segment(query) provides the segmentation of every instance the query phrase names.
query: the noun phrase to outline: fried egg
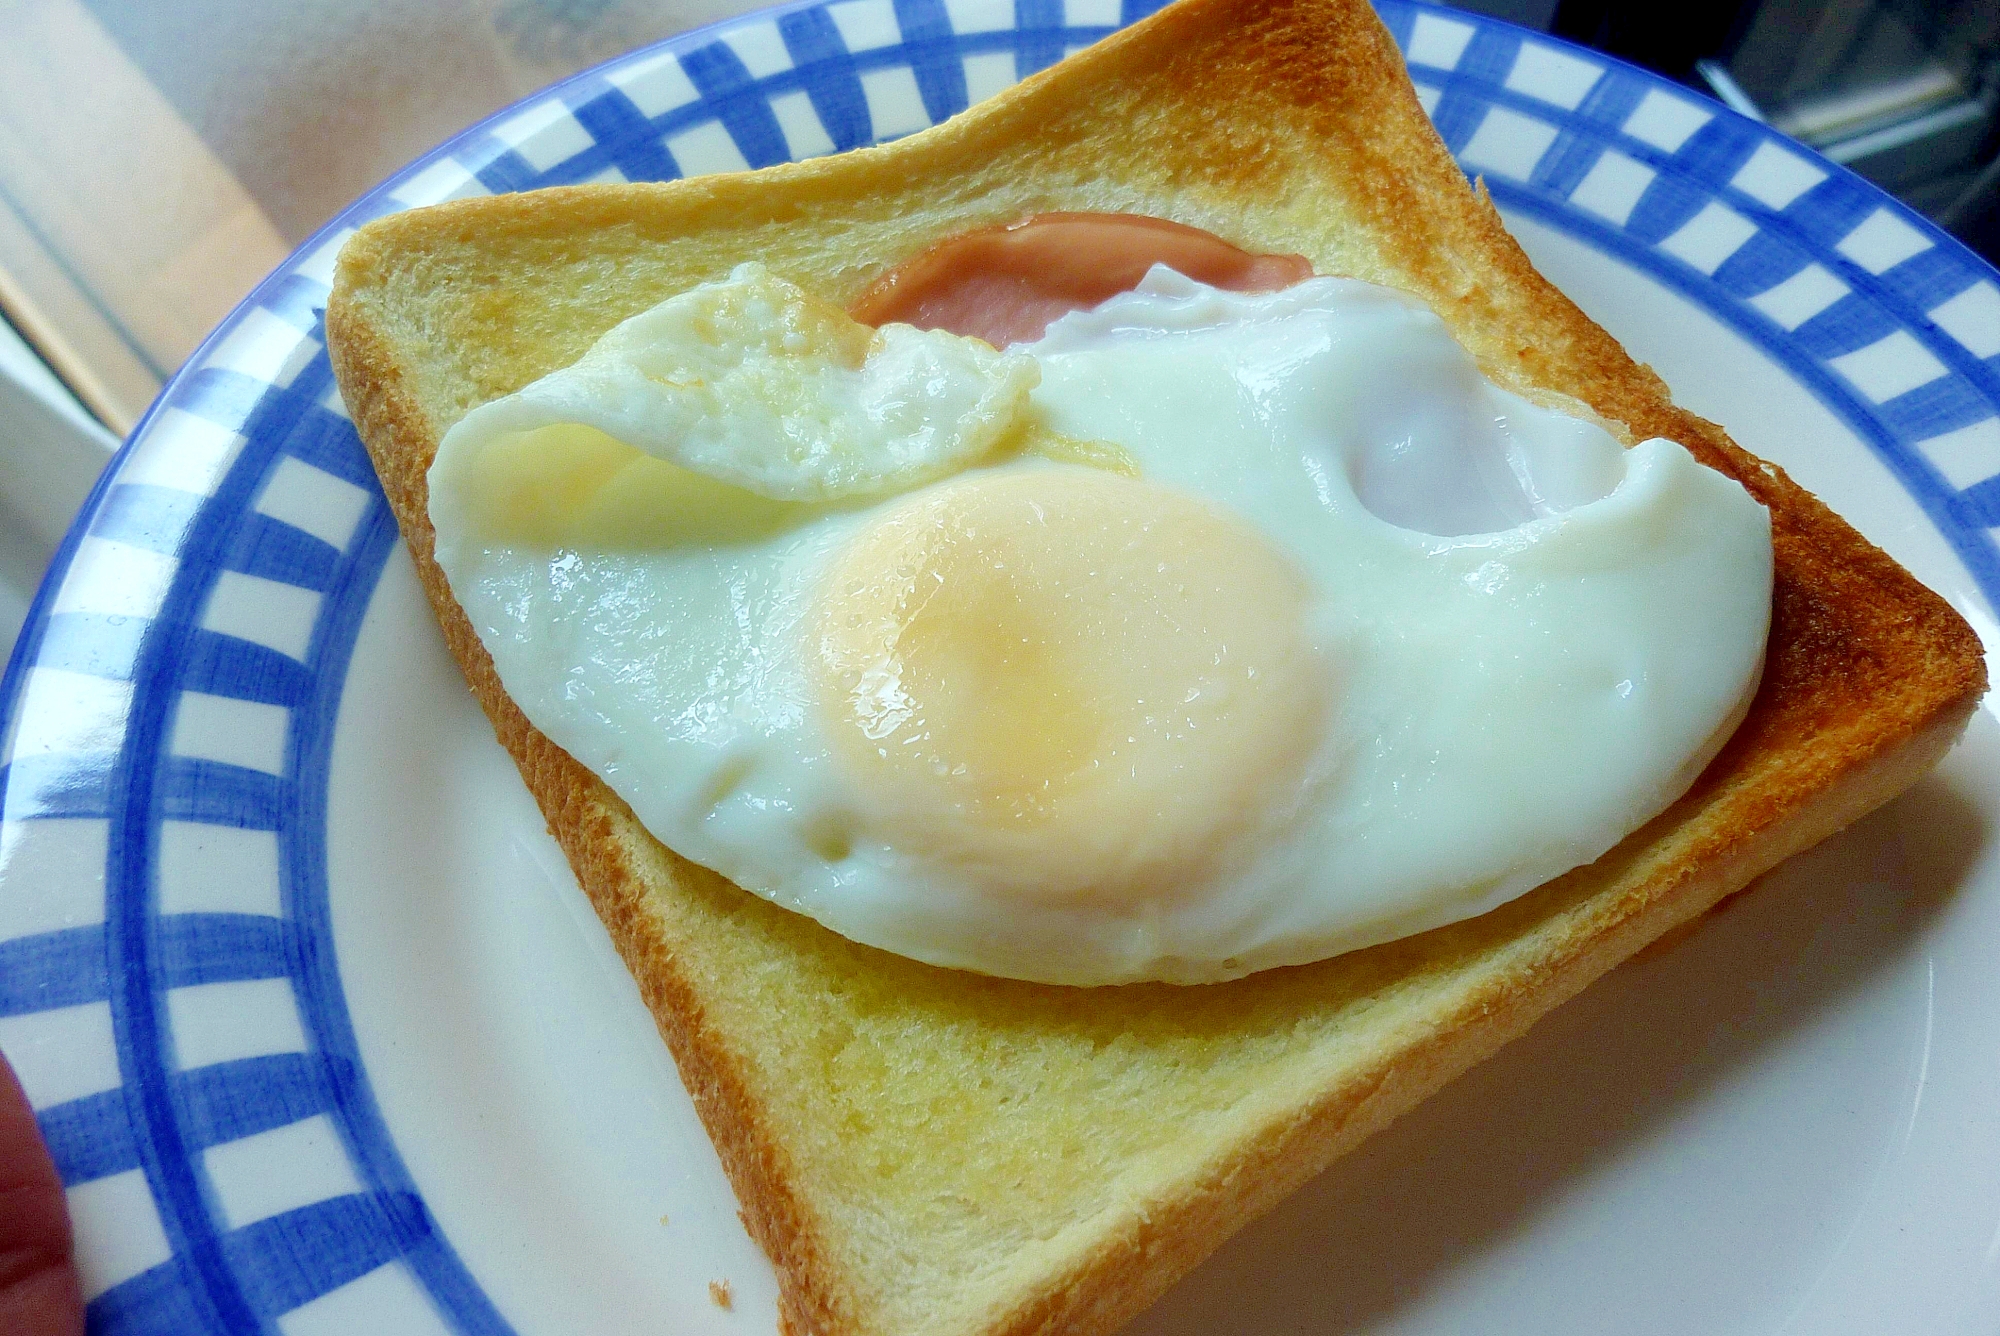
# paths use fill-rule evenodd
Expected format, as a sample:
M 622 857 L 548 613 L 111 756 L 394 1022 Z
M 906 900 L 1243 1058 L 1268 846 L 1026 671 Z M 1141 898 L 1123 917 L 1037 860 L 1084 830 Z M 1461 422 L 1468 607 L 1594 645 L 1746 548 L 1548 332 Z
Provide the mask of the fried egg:
M 1221 292 L 1157 268 L 1137 290 L 1055 322 L 1039 342 L 998 352 L 975 340 L 893 324 L 873 331 L 754 264 L 624 322 L 573 366 L 472 412 L 445 435 L 429 479 L 437 559 L 512 697 L 535 726 L 605 780 L 667 847 L 854 940 L 935 964 L 1050 983 L 1205 982 L 1322 958 L 1479 914 L 1605 852 L 1681 794 L 1745 713 L 1761 667 L 1772 587 L 1769 517 L 1742 488 L 1663 439 L 1623 448 L 1602 425 L 1532 404 L 1489 383 L 1428 307 L 1393 290 L 1327 277 L 1263 295 Z

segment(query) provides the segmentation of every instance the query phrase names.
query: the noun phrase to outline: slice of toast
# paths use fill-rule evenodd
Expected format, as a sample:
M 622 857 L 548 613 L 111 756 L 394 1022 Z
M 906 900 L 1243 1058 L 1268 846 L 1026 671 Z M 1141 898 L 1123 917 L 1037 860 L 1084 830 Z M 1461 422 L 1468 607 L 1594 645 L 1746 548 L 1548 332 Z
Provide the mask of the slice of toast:
M 396 511 L 447 640 L 651 1006 L 734 1184 L 748 1228 L 777 1264 L 784 1321 L 797 1333 L 1092 1333 L 1127 1320 L 1250 1218 L 1615 964 L 1906 787 L 1949 747 L 1985 685 L 1976 639 L 1949 607 L 1794 484 L 1670 402 L 1662 384 L 1533 270 L 1482 193 L 1472 191 L 1422 114 L 1391 40 L 1362 0 L 1186 0 L 943 126 L 887 147 L 758 173 L 464 201 L 374 222 L 344 248 L 326 323 L 341 388 Z M 1425 298 L 1500 384 L 1534 395 L 1571 395 L 1640 437 L 1667 435 L 1743 482 L 1773 513 L 1777 576 L 1767 668 L 1748 720 L 1689 795 L 1603 858 L 1479 919 L 1343 957 L 1209 987 L 1050 988 L 935 969 L 852 944 L 665 851 L 601 782 L 534 730 L 510 701 L 433 560 L 424 475 L 442 433 L 468 410 L 573 360 L 612 324 L 751 257 L 843 303 L 886 268 L 950 232 L 1052 210 L 1132 211 L 1196 224 L 1250 250 L 1303 253 L 1319 271 L 1387 283 Z

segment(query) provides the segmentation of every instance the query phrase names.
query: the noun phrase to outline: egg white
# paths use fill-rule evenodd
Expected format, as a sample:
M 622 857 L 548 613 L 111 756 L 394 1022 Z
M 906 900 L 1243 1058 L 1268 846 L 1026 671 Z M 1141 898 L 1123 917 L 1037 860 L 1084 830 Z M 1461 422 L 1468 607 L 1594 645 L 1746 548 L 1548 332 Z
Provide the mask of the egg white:
M 1478 914 L 1602 853 L 1681 794 L 1741 717 L 1757 680 L 1769 614 L 1769 519 L 1741 488 L 1663 440 L 1624 450 L 1597 426 L 1550 413 L 1491 387 L 1425 307 L 1383 289 L 1325 278 L 1276 294 L 1228 295 L 1158 270 L 1139 291 L 1058 322 L 1040 344 L 983 363 L 945 335 L 918 335 L 916 364 L 969 366 L 956 402 L 983 405 L 982 444 L 911 445 L 909 433 L 813 401 L 805 412 L 842 423 L 839 484 L 821 485 L 796 451 L 775 485 L 752 449 L 771 404 L 708 400 L 701 439 L 725 443 L 726 467 L 682 446 L 646 394 L 604 393 L 679 335 L 657 315 L 646 338 L 623 326 L 580 365 L 476 412 L 448 434 L 431 477 L 438 559 L 511 695 L 538 728 L 601 776 L 668 847 L 855 940 L 934 963 L 1047 982 L 1208 981 L 1320 958 Z M 827 565 L 888 506 L 954 469 L 1009 474 L 1079 467 L 990 447 L 1023 426 L 1122 446 L 1144 477 L 1248 520 L 1303 573 L 1313 592 L 1300 632 L 1337 686 L 1299 772 L 1225 833 L 1219 855 L 1131 903 L 1021 896 L 968 863 L 897 838 L 841 756 L 815 689 L 806 631 Z M 479 490 L 506 468 L 529 488 L 584 477 L 575 500 L 527 522 Z M 631 486 L 633 446 L 673 460 Z M 1028 357 L 1041 378 L 1028 405 L 1010 400 Z

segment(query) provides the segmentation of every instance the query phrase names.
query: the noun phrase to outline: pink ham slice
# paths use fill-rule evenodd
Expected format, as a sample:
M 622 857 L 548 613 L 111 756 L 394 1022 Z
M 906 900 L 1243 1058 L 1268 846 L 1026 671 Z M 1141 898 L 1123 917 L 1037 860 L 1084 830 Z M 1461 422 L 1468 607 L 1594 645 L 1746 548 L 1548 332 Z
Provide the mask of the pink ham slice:
M 849 308 L 853 318 L 876 327 L 896 321 L 980 338 L 998 347 L 1039 339 L 1049 323 L 1072 310 L 1087 309 L 1136 286 L 1155 263 L 1163 263 L 1188 277 L 1215 287 L 1246 292 L 1275 291 L 1312 277 L 1311 264 L 1299 255 L 1249 253 L 1204 230 L 1148 216 L 1095 213 L 1049 213 L 949 237 L 878 278 Z

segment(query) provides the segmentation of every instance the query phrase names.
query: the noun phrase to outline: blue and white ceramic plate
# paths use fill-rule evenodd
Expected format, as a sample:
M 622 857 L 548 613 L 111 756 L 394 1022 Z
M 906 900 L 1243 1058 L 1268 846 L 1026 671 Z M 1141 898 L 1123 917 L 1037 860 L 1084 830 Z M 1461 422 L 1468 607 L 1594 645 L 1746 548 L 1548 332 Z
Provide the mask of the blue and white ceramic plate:
M 689 35 L 576 77 L 463 134 L 354 206 L 255 292 L 187 364 L 120 454 L 58 557 L 7 675 L 0 871 L 0 1045 L 19 1070 L 66 1182 L 97 1333 L 769 1332 L 774 1288 L 632 986 L 445 654 L 329 374 L 319 319 L 336 250 L 355 226 L 382 212 L 478 192 L 727 170 L 840 150 L 921 129 L 1138 16 L 1153 0 L 813 0 Z M 1139 1331 L 1991 1332 L 2000 1326 L 2000 885 L 2000 732 L 1985 712 L 1950 762 L 1903 801 L 1787 867 L 1687 944 L 1622 970 L 1232 1242 L 1137 1325 Z M 1469 171 L 1479 172 L 1538 264 L 1702 413 L 1824 495 L 1990 633 L 2000 585 L 2000 277 L 1869 186 L 1766 130 L 1633 69 L 1453 11 L 1381 0 L 1428 110 Z

